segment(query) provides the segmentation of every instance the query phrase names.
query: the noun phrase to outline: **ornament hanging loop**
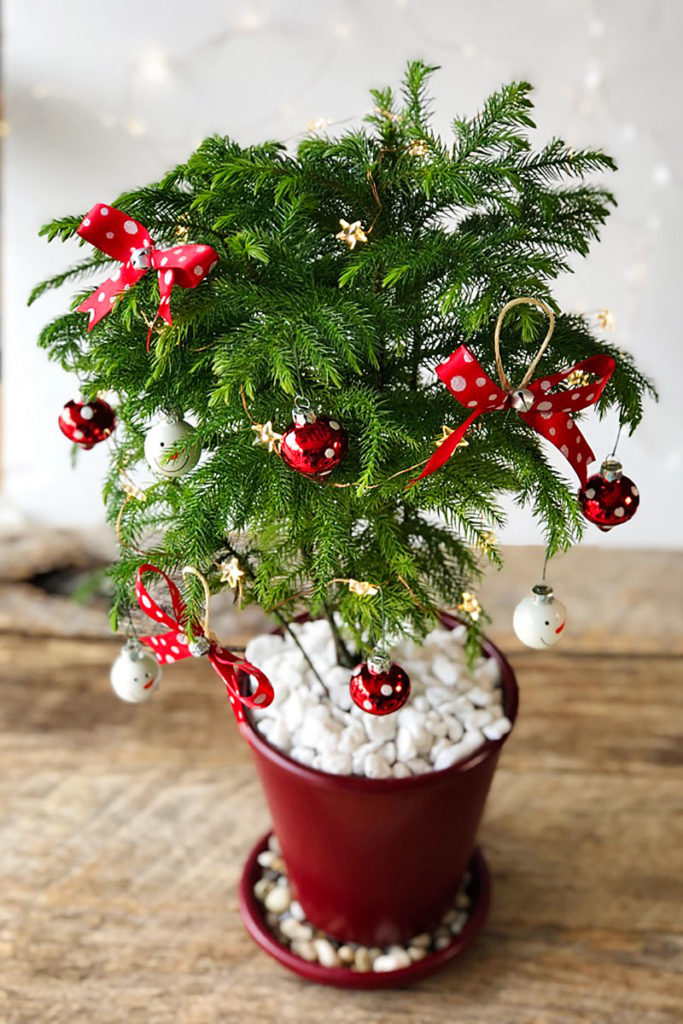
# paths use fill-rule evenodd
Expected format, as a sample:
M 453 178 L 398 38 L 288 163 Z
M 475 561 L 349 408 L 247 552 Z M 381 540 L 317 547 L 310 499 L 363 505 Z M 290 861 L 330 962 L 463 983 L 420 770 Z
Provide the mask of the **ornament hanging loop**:
M 498 315 L 494 335 L 494 345 L 496 366 L 502 390 L 508 393 L 524 389 L 531 380 L 536 368 L 550 341 L 555 328 L 555 315 L 549 305 L 539 298 L 529 297 L 518 297 L 505 304 Z M 536 355 L 530 364 L 523 379 L 515 389 L 504 372 L 500 351 L 501 333 L 504 318 L 511 309 L 522 304 L 536 306 L 545 312 L 549 321 L 549 326 L 545 337 Z
M 210 628 L 210 603 L 211 595 L 209 585 L 204 575 L 192 566 L 186 566 L 182 571 L 182 576 L 192 575 L 199 579 L 203 587 L 205 603 L 205 611 L 202 629 L 204 636 L 209 642 L 215 642 L 216 639 Z

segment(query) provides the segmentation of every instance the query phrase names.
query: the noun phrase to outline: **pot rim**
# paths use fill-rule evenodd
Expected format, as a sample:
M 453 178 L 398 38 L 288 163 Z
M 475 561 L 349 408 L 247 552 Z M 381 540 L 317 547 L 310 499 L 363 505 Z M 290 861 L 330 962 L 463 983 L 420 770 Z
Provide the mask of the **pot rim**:
M 258 733 L 248 713 L 240 728 L 248 743 L 262 756 L 287 771 L 318 785 L 333 786 L 341 790 L 391 792 L 431 785 L 438 780 L 446 781 L 454 776 L 470 770 L 489 758 L 497 754 L 512 732 L 512 728 L 501 738 L 492 740 L 488 739 L 479 747 L 448 768 L 402 778 L 371 779 L 364 776 L 332 774 L 298 762 L 273 745 Z M 492 641 L 482 636 L 481 642 L 482 653 L 487 657 L 494 657 L 501 667 L 501 685 L 503 692 L 503 705 L 506 716 L 514 726 L 518 712 L 519 694 L 515 673 L 506 657 Z M 460 624 L 458 617 L 443 612 L 439 618 L 449 630 Z

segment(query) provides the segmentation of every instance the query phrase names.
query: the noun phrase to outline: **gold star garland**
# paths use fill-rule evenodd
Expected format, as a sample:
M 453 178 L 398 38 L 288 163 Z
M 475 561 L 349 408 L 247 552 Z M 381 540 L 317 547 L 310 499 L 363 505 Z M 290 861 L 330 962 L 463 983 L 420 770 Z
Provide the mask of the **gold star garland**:
M 358 242 L 367 243 L 367 235 L 362 226 L 361 220 L 350 223 L 341 217 L 339 221 L 342 230 L 334 236 L 339 240 L 344 242 L 352 251 Z
M 423 157 L 428 155 L 429 149 L 425 140 L 421 139 L 415 139 L 408 145 L 408 155 L 415 157 Z
M 474 621 L 479 619 L 482 609 L 478 598 L 472 593 L 466 591 L 462 593 L 462 601 L 456 606 L 457 610 L 461 611 Z
M 283 435 L 273 430 L 272 421 L 268 421 L 264 424 L 254 423 L 251 428 L 258 435 L 253 442 L 254 445 L 262 444 L 267 447 L 269 452 L 277 450 L 276 446 L 282 439 Z

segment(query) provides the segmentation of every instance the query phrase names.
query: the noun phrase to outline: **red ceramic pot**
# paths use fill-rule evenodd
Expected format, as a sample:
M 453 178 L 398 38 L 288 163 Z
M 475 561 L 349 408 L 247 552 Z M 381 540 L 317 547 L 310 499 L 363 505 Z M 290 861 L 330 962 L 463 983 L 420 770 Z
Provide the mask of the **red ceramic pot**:
M 295 894 L 311 923 L 339 940 L 377 947 L 400 943 L 419 933 L 435 928 L 454 898 L 474 848 L 476 834 L 504 738 L 485 742 L 478 750 L 446 770 L 400 779 L 371 780 L 363 777 L 331 775 L 298 763 L 273 747 L 248 722 L 242 728 L 252 750 Z M 506 716 L 514 723 L 518 702 L 517 684 L 510 664 L 491 642 L 483 641 L 483 653 L 500 663 Z M 444 623 L 452 628 L 457 620 L 445 616 Z

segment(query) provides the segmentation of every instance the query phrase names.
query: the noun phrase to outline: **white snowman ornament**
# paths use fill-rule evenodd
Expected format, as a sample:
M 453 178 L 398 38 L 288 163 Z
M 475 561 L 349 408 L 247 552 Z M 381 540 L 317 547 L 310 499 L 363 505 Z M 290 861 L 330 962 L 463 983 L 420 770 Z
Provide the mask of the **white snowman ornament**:
M 199 460 L 200 450 L 197 444 L 191 442 L 183 449 L 170 453 L 174 446 L 192 434 L 193 428 L 184 420 L 171 416 L 167 416 L 147 433 L 144 445 L 145 456 L 151 468 L 157 475 L 169 478 L 179 477 L 190 471 Z
M 119 698 L 130 703 L 140 703 L 146 701 L 158 688 L 161 678 L 161 669 L 155 657 L 134 640 L 130 640 L 122 649 L 120 654 L 112 666 L 110 674 L 110 679 L 112 687 Z
M 565 605 L 555 597 L 552 587 L 542 584 L 533 587 L 530 595 L 521 600 L 515 609 L 513 617 L 513 626 L 516 636 L 527 646 L 538 650 L 554 646 L 560 639 L 568 617 Z

